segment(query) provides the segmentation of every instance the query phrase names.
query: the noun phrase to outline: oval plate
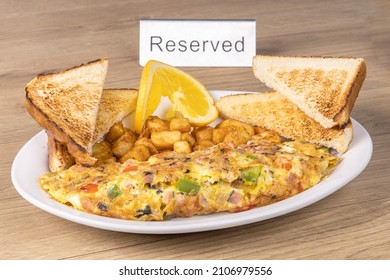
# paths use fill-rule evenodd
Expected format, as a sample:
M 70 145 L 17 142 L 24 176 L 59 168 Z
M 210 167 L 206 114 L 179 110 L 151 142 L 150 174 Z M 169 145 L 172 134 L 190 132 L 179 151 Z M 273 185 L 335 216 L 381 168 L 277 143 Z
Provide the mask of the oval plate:
M 367 131 L 356 121 L 352 119 L 354 136 L 347 152 L 342 155 L 343 160 L 328 178 L 309 189 L 292 197 L 270 205 L 254 208 L 247 211 L 236 213 L 218 213 L 201 216 L 195 216 L 188 218 L 177 218 L 167 221 L 155 222 L 133 221 L 104 217 L 83 212 L 62 204 L 50 198 L 48 194 L 40 188 L 38 181 L 39 177 L 48 171 L 47 134 L 42 131 L 29 140 L 21 149 L 15 157 L 11 171 L 12 181 L 19 194 L 29 202 L 47 212 L 71 221 L 89 226 L 108 230 L 133 233 L 154 234 L 167 234 L 196 232 L 220 229 L 248 224 L 280 216 L 300 209 L 321 200 L 344 186 L 360 174 L 365 168 L 371 159 L 373 147 L 371 138 Z M 216 100 L 222 96 L 232 94 L 236 94 L 241 92 L 223 91 L 211 91 Z

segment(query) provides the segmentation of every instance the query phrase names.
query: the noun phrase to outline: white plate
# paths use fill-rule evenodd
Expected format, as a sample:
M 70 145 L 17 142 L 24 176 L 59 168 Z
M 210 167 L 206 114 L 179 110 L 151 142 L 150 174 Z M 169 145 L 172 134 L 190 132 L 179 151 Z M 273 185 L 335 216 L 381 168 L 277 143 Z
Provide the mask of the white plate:
M 247 211 L 236 213 L 219 213 L 202 216 L 196 216 L 189 218 L 176 218 L 168 221 L 154 222 L 133 221 L 104 217 L 82 212 L 60 203 L 50 198 L 46 192 L 41 189 L 38 183 L 38 178 L 48 171 L 47 148 L 47 138 L 46 133 L 42 131 L 36 135 L 25 144 L 14 159 L 11 173 L 13 184 L 21 196 L 34 205 L 50 213 L 71 221 L 97 228 L 124 232 L 154 234 L 166 234 L 196 232 L 226 228 L 252 223 L 280 216 L 305 207 L 318 201 L 338 190 L 356 177 L 365 169 L 372 155 L 372 142 L 369 134 L 357 121 L 353 120 L 354 137 L 347 152 L 343 156 L 343 160 L 328 178 L 306 191 L 285 200 L 266 206 L 255 208 Z M 224 95 L 239 92 L 213 91 L 212 93 L 216 99 Z

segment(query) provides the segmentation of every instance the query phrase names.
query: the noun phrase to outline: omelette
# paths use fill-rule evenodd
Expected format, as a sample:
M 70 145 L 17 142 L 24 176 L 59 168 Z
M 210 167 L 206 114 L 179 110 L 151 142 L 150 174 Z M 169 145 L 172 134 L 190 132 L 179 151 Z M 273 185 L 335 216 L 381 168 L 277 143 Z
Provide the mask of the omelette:
M 237 212 L 272 203 L 285 199 L 308 189 L 327 177 L 340 160 L 326 148 L 319 148 L 312 144 L 298 141 L 289 141 L 278 143 L 268 140 L 255 139 L 236 147 L 229 143 L 220 143 L 209 148 L 186 154 L 172 152 L 165 152 L 154 155 L 146 161 L 128 160 L 122 164 L 115 162 L 93 167 L 86 167 L 75 165 L 66 170 L 44 174 L 40 179 L 41 186 L 55 200 L 79 210 L 98 215 L 122 219 L 148 221 L 160 221 L 180 217 L 190 217 L 194 215 L 203 215 L 222 211 Z

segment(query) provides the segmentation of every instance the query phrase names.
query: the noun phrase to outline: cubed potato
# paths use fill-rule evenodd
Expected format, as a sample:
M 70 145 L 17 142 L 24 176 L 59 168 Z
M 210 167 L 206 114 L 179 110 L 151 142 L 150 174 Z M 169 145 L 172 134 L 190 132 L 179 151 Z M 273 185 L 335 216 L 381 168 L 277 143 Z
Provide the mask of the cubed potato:
M 173 148 L 173 144 L 176 142 L 181 140 L 181 135 L 180 131 L 153 131 L 151 134 L 151 139 L 152 143 L 159 151 L 168 149 L 172 150 Z
M 175 142 L 173 146 L 173 149 L 175 152 L 189 154 L 187 153 L 191 153 L 191 147 L 189 143 L 187 141 L 183 140 L 181 141 Z
M 153 145 L 150 139 L 143 137 L 139 137 L 141 138 L 138 138 L 134 145 L 136 146 L 141 145 L 147 147 L 152 155 L 153 155 L 159 152 L 158 151 L 157 148 Z
M 236 130 L 228 132 L 224 138 L 223 142 L 228 142 L 233 143 L 233 144 L 236 148 L 238 145 L 246 143 L 249 139 L 248 135 L 239 130 Z
M 211 140 L 204 139 L 204 140 L 199 141 L 195 143 L 195 145 L 193 149 L 195 151 L 202 150 L 210 147 L 214 145 L 214 142 Z
M 141 133 L 139 136 L 139 138 L 150 138 L 151 131 L 149 130 L 151 129 L 145 128 Z
M 117 158 L 114 156 L 104 159 L 98 159 L 95 164 L 94 166 L 97 166 L 110 163 L 117 162 Z
M 213 137 L 213 128 L 209 126 L 203 126 L 205 127 L 200 127 L 195 130 L 194 133 L 195 138 L 197 142 L 201 141 L 202 140 L 208 140 L 212 141 Z
M 237 127 L 241 127 L 245 129 L 250 136 L 250 137 L 254 135 L 255 135 L 254 127 L 252 125 L 242 122 L 232 119 L 226 119 L 217 125 L 217 128 L 228 127 L 232 127 L 230 126 Z
M 154 131 L 169 130 L 169 124 L 167 121 L 163 120 L 156 116 L 149 116 L 146 121 L 145 124 L 145 129 L 149 129 L 151 132 Z
M 95 143 L 92 148 L 92 155 L 99 160 L 105 160 L 111 157 L 113 157 L 113 153 L 111 149 L 111 144 L 106 140 L 103 141 L 98 143 Z
M 125 129 L 123 126 L 122 122 L 117 122 L 112 126 L 107 134 L 106 133 L 105 140 L 106 140 L 110 142 L 110 143 L 114 143 L 118 138 L 124 134 L 125 130 Z
M 137 138 L 135 134 L 135 133 L 128 129 L 126 129 L 123 135 L 114 142 L 112 146 L 112 151 L 114 155 L 118 158 L 120 158 L 132 148 Z
M 191 133 L 187 132 L 183 133 L 182 132 L 181 140 L 184 140 L 188 142 L 191 147 L 193 147 L 196 141 L 194 137 L 193 137 Z
M 191 126 L 189 120 L 186 118 L 172 118 L 170 122 L 170 130 L 175 130 L 179 131 L 183 133 L 186 132 L 190 132 L 191 130 Z
M 122 156 L 119 160 L 120 163 L 124 163 L 126 160 L 131 159 L 135 159 L 140 161 L 144 161 L 148 160 L 151 155 L 149 150 L 146 146 L 138 145 L 130 149 L 126 154 Z
M 222 127 L 220 128 L 215 128 L 213 131 L 213 137 L 212 139 L 214 143 L 218 143 L 223 142 L 224 139 L 228 132 L 232 131 L 235 128 L 233 127 Z

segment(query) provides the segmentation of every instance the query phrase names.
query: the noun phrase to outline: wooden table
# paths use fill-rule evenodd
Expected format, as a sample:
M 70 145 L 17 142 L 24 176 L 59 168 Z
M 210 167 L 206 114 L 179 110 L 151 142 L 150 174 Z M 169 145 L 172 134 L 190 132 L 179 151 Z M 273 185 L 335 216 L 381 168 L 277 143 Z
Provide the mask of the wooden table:
M 1 101 L 0 106 L 0 179 L 0 237 L 1 259 L 390 259 L 390 151 L 388 147 L 390 140 L 390 4 L 386 1 L 302 1 L 179 1 L 31 1 L 0 1 L 0 36 L 0 86 Z M 257 53 L 280 55 L 324 55 L 364 57 L 368 66 L 368 74 L 353 111 L 352 116 L 368 130 L 374 143 L 374 152 L 370 163 L 363 173 L 340 190 L 326 198 L 301 210 L 273 219 L 228 229 L 200 233 L 165 235 L 147 235 L 123 233 L 98 229 L 71 222 L 45 212 L 24 200 L 13 187 L 10 174 L 12 162 L 19 149 L 41 129 L 28 114 L 23 104 L 25 84 L 38 73 L 61 70 L 104 56 L 110 57 L 110 67 L 105 87 L 138 87 L 142 68 L 138 65 L 139 41 L 139 19 L 173 19 L 211 18 L 224 19 L 257 19 Z M 185 68 L 210 89 L 260 91 L 266 88 L 253 76 L 251 68 Z

